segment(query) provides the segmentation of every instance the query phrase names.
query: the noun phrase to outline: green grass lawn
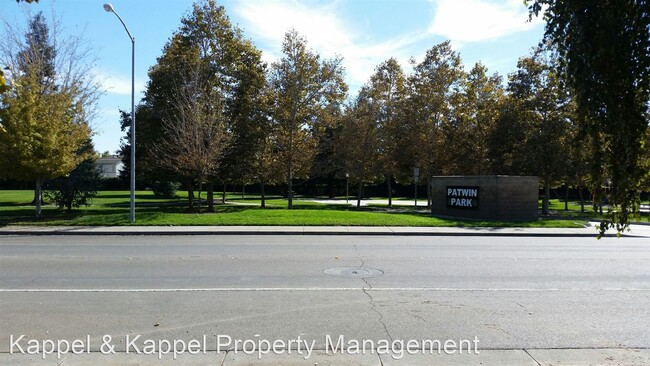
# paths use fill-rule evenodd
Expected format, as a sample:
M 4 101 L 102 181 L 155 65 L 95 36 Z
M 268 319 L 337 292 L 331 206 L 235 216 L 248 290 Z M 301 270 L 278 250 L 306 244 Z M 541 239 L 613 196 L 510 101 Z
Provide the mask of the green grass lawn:
M 335 204 L 322 204 L 307 200 L 295 199 L 293 210 L 288 210 L 286 200 L 279 197 L 270 197 L 267 201 L 267 209 L 260 209 L 258 196 L 248 195 L 243 200 L 239 194 L 228 193 L 227 198 L 228 204 L 215 204 L 215 213 L 197 213 L 195 209 L 187 208 L 187 192 L 179 192 L 179 197 L 172 199 L 156 198 L 150 191 L 137 191 L 136 196 L 136 225 L 301 225 L 324 226 L 420 226 L 427 227 L 442 226 L 465 227 L 583 227 L 586 223 L 586 219 L 577 217 L 555 217 L 526 222 L 508 222 L 443 219 L 429 216 L 426 212 L 411 210 L 405 207 L 390 210 L 382 207 L 357 207 Z M 83 207 L 70 213 L 58 209 L 52 205 L 44 205 L 43 210 L 44 218 L 39 220 L 34 218 L 34 207 L 28 203 L 33 199 L 33 191 L 0 191 L 0 226 L 13 225 L 130 225 L 128 218 L 129 206 L 129 191 L 101 191 L 89 207 Z M 215 199 L 220 202 L 221 195 L 215 195 Z

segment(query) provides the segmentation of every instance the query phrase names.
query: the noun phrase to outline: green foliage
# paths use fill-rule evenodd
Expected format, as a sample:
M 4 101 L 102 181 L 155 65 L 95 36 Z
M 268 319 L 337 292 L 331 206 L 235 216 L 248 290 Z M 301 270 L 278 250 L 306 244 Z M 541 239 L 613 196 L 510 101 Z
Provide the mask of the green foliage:
M 9 50 L 2 57 L 13 61 L 10 90 L 2 94 L 0 113 L 0 176 L 16 179 L 36 182 L 36 216 L 41 217 L 40 207 L 41 185 L 45 179 L 54 179 L 68 174 L 93 152 L 79 154 L 80 148 L 87 140 L 91 133 L 87 123 L 88 109 L 96 96 L 96 86 L 80 64 L 83 60 L 77 43 L 68 44 L 67 48 L 57 49 L 57 45 L 50 36 L 48 27 L 43 16 L 40 12 L 30 20 L 25 44 L 14 44 L 20 37 L 7 37 L 1 41 L 6 43 L 0 49 Z M 62 64 L 57 64 L 56 60 L 61 60 Z
M 154 181 L 151 186 L 153 192 L 156 197 L 165 198 L 176 198 L 177 192 L 181 185 L 179 182 L 167 181 Z
M 93 155 L 94 147 L 91 140 L 89 138 L 84 145 L 76 153 L 81 156 L 88 156 L 82 162 L 67 175 L 52 180 L 45 183 L 44 190 L 45 197 L 55 203 L 59 209 L 65 208 L 69 213 L 73 208 L 78 208 L 82 206 L 89 206 L 91 201 L 96 195 L 101 183 L 101 176 L 94 166 L 95 158 Z
M 9 90 L 10 88 L 7 84 L 7 82 L 4 76 L 3 70 L 1 68 L 0 71 L 0 95 Z
M 560 56 L 559 68 L 568 85 L 575 90 L 577 110 L 582 127 L 591 138 L 593 158 L 592 179 L 595 185 L 600 186 L 607 178 L 611 179 L 611 190 L 609 196 L 611 208 L 608 219 L 601 222 L 599 227 L 602 234 L 611 227 L 615 227 L 619 233 L 628 227 L 630 218 L 638 212 L 639 206 L 637 190 L 644 174 L 642 167 L 643 140 L 648 127 L 648 102 L 650 98 L 650 9 L 650 0 L 612 0 L 594 1 L 572 0 L 528 0 L 531 16 L 539 14 L 545 6 L 544 17 L 547 22 L 545 37 L 557 50 Z
M 307 48 L 307 41 L 293 29 L 286 33 L 282 47 L 283 57 L 271 67 L 270 82 L 274 103 L 272 114 L 276 127 L 272 130 L 278 134 L 274 138 L 278 147 L 279 159 L 286 177 L 289 195 L 288 207 L 291 208 L 293 195 L 292 182 L 294 178 L 303 177 L 309 172 L 316 150 L 317 143 L 314 133 L 332 110 L 332 106 L 340 107 L 347 91 L 347 86 L 343 80 L 342 59 L 321 60 L 318 54 Z
M 451 122 L 453 109 L 456 104 L 464 76 L 461 60 L 457 52 L 452 50 L 450 42 L 447 41 L 434 46 L 426 52 L 425 58 L 419 63 L 414 65 L 414 73 L 408 78 L 409 100 L 406 119 L 412 126 L 409 138 L 411 154 L 413 158 L 413 165 L 419 167 L 422 178 L 427 182 L 430 177 L 444 173 L 444 157 L 446 156 L 444 143 L 443 126 L 448 126 Z

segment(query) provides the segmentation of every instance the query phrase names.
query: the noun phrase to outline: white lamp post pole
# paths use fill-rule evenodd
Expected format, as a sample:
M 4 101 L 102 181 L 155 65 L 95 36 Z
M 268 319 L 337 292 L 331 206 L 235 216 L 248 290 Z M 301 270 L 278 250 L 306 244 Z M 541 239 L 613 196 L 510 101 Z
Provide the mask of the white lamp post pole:
M 132 70 L 131 110 L 131 119 L 130 130 L 131 140 L 130 169 L 130 222 L 135 223 L 135 142 L 135 112 L 134 108 L 135 80 L 135 39 L 131 34 L 128 28 L 122 19 L 110 3 L 105 3 L 103 7 L 105 11 L 114 13 L 122 24 L 132 42 Z

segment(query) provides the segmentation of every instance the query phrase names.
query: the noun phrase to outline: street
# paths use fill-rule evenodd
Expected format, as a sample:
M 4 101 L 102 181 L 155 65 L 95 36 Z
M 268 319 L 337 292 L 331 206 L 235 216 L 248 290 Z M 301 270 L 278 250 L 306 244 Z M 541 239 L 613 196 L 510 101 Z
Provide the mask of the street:
M 550 237 L 304 236 L 225 235 L 220 236 L 0 236 L 0 360 L 10 352 L 11 336 L 25 335 L 25 339 L 90 339 L 92 352 L 98 352 L 102 337 L 109 334 L 116 342 L 116 352 L 124 352 L 126 335 L 141 335 L 143 339 L 191 340 L 226 335 L 233 339 L 314 340 L 315 350 L 325 350 L 326 336 L 360 340 L 479 340 L 479 350 L 618 349 L 646 349 L 650 347 L 650 246 L 647 238 L 566 238 Z M 216 342 L 209 342 L 212 351 Z

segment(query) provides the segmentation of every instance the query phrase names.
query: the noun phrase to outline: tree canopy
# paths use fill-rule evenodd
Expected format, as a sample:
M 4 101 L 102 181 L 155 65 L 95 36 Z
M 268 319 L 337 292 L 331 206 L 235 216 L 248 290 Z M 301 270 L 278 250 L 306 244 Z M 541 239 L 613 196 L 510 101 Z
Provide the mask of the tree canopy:
M 572 0 L 527 0 L 532 17 L 543 12 L 546 25 L 545 38 L 558 52 L 559 68 L 566 83 L 574 90 L 578 116 L 583 130 L 592 138 L 592 178 L 599 185 L 605 185 L 606 179 L 611 179 L 611 190 L 608 198 L 611 208 L 609 218 L 600 223 L 601 234 L 611 227 L 615 227 L 619 232 L 628 227 L 630 218 L 639 208 L 638 188 L 643 176 L 642 163 L 646 131 L 648 127 L 648 110 L 650 95 L 650 0 L 610 0 L 594 1 Z

